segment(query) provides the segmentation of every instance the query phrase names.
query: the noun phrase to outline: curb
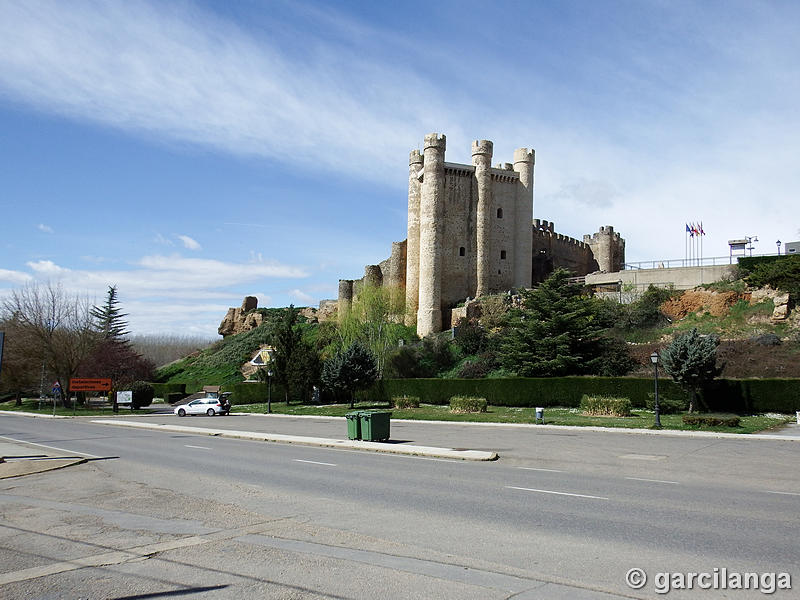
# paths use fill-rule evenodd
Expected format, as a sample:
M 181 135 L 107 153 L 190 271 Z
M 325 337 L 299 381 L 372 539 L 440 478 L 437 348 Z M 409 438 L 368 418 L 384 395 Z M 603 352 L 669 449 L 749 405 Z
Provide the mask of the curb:
M 447 448 L 409 445 L 399 446 L 378 442 L 374 442 L 298 436 L 243 431 L 200 428 L 172 425 L 166 425 L 98 419 L 90 422 L 99 424 L 158 430 L 256 441 L 273 442 L 321 447 L 342 448 L 405 455 L 476 461 L 492 461 L 497 460 L 499 455 L 495 452 L 472 450 L 458 450 Z
M 777 435 L 771 434 L 755 434 L 664 429 L 659 430 L 635 428 L 541 424 L 525 423 L 471 422 L 406 419 L 393 418 L 392 422 L 401 422 L 405 424 L 422 424 L 459 426 L 520 428 L 544 431 L 585 431 L 607 433 L 618 433 L 646 435 L 709 438 L 759 440 L 800 441 L 800 436 Z M 255 417 L 345 420 L 345 417 L 322 415 L 299 415 L 252 413 L 238 413 L 231 414 Z

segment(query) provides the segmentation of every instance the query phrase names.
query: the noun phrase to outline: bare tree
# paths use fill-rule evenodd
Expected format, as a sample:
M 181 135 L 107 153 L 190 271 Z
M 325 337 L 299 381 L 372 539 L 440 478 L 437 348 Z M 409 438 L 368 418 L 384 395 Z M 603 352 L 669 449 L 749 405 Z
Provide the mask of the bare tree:
M 28 343 L 20 348 L 21 358 L 24 362 L 36 364 L 43 360 L 47 369 L 66 390 L 70 378 L 74 376 L 78 368 L 95 347 L 98 337 L 94 329 L 90 303 L 86 297 L 68 295 L 60 284 L 48 283 L 44 285 L 33 283 L 11 293 L 0 306 L 0 319 L 13 322 L 26 337 Z

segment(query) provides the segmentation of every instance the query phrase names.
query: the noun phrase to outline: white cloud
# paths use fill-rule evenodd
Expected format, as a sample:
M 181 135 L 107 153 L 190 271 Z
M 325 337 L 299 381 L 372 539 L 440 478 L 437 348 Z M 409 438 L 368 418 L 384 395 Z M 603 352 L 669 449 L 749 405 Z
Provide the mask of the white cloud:
M 45 233 L 50 233 L 50 234 L 54 233 L 54 232 L 53 228 L 48 225 L 39 223 L 37 226 L 37 229 Z
M 290 296 L 297 299 L 304 305 L 309 305 L 313 304 L 315 300 L 313 297 L 299 289 L 294 289 L 289 292 Z
M 17 285 L 23 285 L 33 280 L 33 278 L 30 274 L 22 272 L 3 269 L 0 269 L 0 281 L 5 281 Z
M 145 3 L 69 2 L 0 3 L 0 89 L 12 97 L 47 111 L 171 141 L 190 142 L 241 155 L 260 155 L 281 161 L 298 159 L 380 181 L 394 168 L 395 157 L 406 155 L 408 143 L 429 129 L 415 102 L 408 102 L 408 89 L 445 114 L 445 98 L 411 71 L 398 65 L 378 64 L 357 50 L 312 38 L 311 27 L 303 32 L 307 38 L 304 54 L 290 57 L 285 53 L 282 23 L 276 22 L 258 40 L 240 28 L 193 7 Z M 365 154 L 373 157 L 371 168 L 363 171 L 361 161 Z
M 178 237 L 183 243 L 184 247 L 190 250 L 201 250 L 202 247 L 197 241 L 190 237 L 185 235 L 179 235 Z
M 0 281 L 17 286 L 35 282 L 60 282 L 68 291 L 88 296 L 93 303 L 103 298 L 109 285 L 116 285 L 131 325 L 137 333 L 172 331 L 208 334 L 216 332 L 216 327 L 230 306 L 239 306 L 244 295 L 230 290 L 263 285 L 264 279 L 297 279 L 309 276 L 304 269 L 262 259 L 246 263 L 236 263 L 214 260 L 169 256 L 153 255 L 140 258 L 132 269 L 98 270 L 73 269 L 61 266 L 50 260 L 29 261 L 30 273 L 0 269 Z M 262 307 L 272 301 L 268 294 L 260 293 L 259 297 Z M 11 290 L 0 290 L 0 297 L 7 295 Z

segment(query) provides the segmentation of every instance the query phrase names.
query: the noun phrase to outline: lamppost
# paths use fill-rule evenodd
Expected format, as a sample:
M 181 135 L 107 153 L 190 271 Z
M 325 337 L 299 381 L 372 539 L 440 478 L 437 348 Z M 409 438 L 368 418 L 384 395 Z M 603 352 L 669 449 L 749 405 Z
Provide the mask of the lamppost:
M 781 242 L 782 241 L 778 240 L 776 242 L 778 253 L 779 256 L 780 254 Z
M 754 248 L 753 243 L 753 242 L 757 242 L 759 241 L 757 236 L 746 236 L 747 243 L 748 245 L 747 250 L 749 250 L 750 254 L 751 258 L 752 256 L 752 252 Z
M 659 356 L 657 352 L 654 352 L 650 355 L 650 359 L 654 366 L 654 384 L 655 388 L 654 403 L 654 412 L 655 416 L 654 427 L 661 428 L 659 403 L 658 386 L 658 368 Z
M 273 373 L 271 369 L 267 371 L 268 381 L 268 414 L 271 414 L 271 378 L 273 375 Z

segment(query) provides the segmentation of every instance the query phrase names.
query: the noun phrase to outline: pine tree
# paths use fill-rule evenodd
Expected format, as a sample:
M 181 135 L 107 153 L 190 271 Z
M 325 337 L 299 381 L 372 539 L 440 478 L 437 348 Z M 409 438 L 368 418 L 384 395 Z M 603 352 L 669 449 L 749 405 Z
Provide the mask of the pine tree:
M 693 412 L 697 405 L 698 393 L 708 383 L 720 374 L 723 369 L 716 364 L 716 353 L 719 339 L 714 336 L 701 336 L 695 327 L 689 332 L 676 338 L 661 354 L 661 363 L 666 371 L 674 380 L 691 393 L 689 412 Z
M 567 270 L 558 269 L 536 289 L 523 292 L 523 308 L 513 312 L 509 323 L 510 327 L 501 343 L 500 360 L 505 368 L 525 377 L 537 377 L 560 376 L 593 372 L 602 350 L 600 342 L 602 327 L 591 299 L 583 297 L 581 286 L 569 283 Z
M 111 340 L 121 342 L 130 334 L 127 330 L 128 324 L 124 319 L 128 315 L 121 312 L 117 295 L 117 286 L 109 286 L 106 301 L 102 307 L 94 306 L 91 310 L 91 315 L 95 321 L 95 326 L 103 340 Z

